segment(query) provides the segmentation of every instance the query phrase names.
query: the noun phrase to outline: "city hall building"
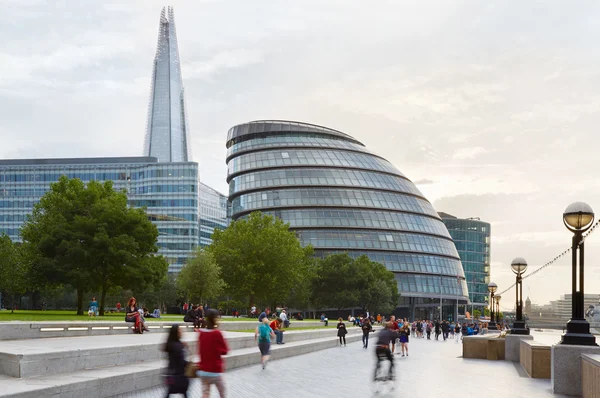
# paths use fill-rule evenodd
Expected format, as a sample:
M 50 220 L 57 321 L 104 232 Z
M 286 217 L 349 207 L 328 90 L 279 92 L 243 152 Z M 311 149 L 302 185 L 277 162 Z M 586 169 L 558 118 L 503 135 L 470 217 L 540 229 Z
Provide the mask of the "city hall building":
M 230 215 L 233 220 L 244 217 L 254 211 L 260 211 L 283 219 L 297 235 L 303 245 L 312 244 L 318 257 L 344 252 L 353 257 L 366 255 L 372 260 L 382 263 L 395 274 L 400 296 L 396 316 L 433 319 L 439 316 L 441 300 L 445 319 L 454 318 L 459 304 L 463 305 L 468 302 L 468 290 L 459 255 L 448 230 L 431 204 L 408 178 L 385 159 L 369 151 L 361 142 L 349 135 L 333 129 L 306 123 L 274 120 L 264 120 L 237 125 L 229 130 L 226 141 Z

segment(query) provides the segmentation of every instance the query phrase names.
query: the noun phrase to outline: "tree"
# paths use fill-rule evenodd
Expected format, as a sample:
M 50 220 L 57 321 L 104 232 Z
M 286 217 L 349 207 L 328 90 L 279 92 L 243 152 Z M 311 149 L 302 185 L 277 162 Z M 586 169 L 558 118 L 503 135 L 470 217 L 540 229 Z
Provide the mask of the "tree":
M 343 308 L 355 307 L 359 305 L 360 301 L 360 284 L 359 280 L 360 276 L 355 271 L 353 260 L 347 253 L 340 254 L 332 254 L 319 261 L 316 273 L 316 277 L 313 282 L 312 290 L 313 294 L 312 298 L 315 305 L 319 307 L 332 307 L 339 310 Z
M 217 264 L 211 252 L 198 248 L 193 255 L 189 258 L 177 277 L 177 284 L 180 289 L 185 295 L 187 300 L 191 300 L 197 303 L 201 303 L 208 299 L 215 299 L 220 295 L 226 286 L 224 281 L 221 276 L 221 268 Z
M 148 219 L 143 209 L 128 208 L 126 194 L 115 192 L 111 181 L 104 182 L 90 181 L 86 186 L 80 179 L 69 179 L 62 175 L 58 182 L 51 184 L 51 188 L 42 198 L 23 227 L 21 233 L 28 256 L 32 259 L 31 273 L 38 279 L 54 285 L 69 284 L 77 290 L 77 314 L 83 314 L 83 296 L 86 291 L 101 289 L 100 315 L 104 312 L 106 291 L 114 286 L 135 289 L 141 289 L 150 284 L 159 284 L 166 275 L 168 265 L 162 256 L 156 256 L 158 230 Z
M 286 300 L 293 288 L 303 280 L 307 264 L 313 252 L 311 245 L 303 249 L 294 233 L 289 230 L 289 226 L 280 219 L 254 212 L 245 219 L 236 220 L 229 225 L 227 229 L 214 231 L 213 242 L 207 250 L 213 254 L 217 264 L 221 267 L 223 278 L 228 286 L 228 292 L 235 298 L 248 301 L 250 307 L 255 301 L 272 304 Z
M 477 319 L 481 317 L 481 311 L 477 309 L 476 308 L 473 312 L 473 318 Z
M 313 298 L 316 305 L 323 307 L 332 307 L 337 309 L 358 307 L 375 312 L 388 312 L 396 307 L 399 295 L 396 281 L 393 273 L 385 268 L 382 264 L 372 261 L 366 256 L 361 256 L 353 260 L 347 253 L 341 254 L 331 254 L 319 262 L 312 288 Z
M 27 273 L 26 264 L 21 255 L 19 247 L 11 241 L 10 237 L 3 233 L 0 237 L 0 291 L 3 291 L 11 300 L 11 313 L 14 312 L 15 304 L 15 297 L 24 294 L 27 289 Z

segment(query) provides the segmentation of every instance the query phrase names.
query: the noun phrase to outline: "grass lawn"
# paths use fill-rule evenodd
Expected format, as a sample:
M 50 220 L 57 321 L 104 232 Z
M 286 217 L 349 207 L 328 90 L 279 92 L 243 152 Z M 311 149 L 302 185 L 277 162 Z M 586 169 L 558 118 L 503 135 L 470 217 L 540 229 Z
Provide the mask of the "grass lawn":
M 76 315 L 76 311 L 48 310 L 50 311 L 28 310 L 16 310 L 11 314 L 11 310 L 2 310 L 0 313 L 0 322 L 13 321 L 69 321 L 123 321 L 125 315 L 122 309 L 122 313 L 107 313 L 102 317 L 89 317 L 86 310 L 84 315 Z M 160 319 L 150 318 L 145 319 L 150 322 L 161 321 L 183 321 L 183 315 L 179 314 L 163 314 Z M 257 318 L 238 317 L 240 318 L 224 317 L 219 320 L 222 322 L 233 322 L 246 321 L 257 322 Z M 293 324 L 301 324 L 302 321 L 296 321 L 292 320 Z M 307 327 L 310 328 L 323 328 L 322 325 L 317 327 Z M 306 321 L 316 321 L 311 319 L 306 319 Z M 294 329 L 299 329 L 302 327 L 297 327 Z

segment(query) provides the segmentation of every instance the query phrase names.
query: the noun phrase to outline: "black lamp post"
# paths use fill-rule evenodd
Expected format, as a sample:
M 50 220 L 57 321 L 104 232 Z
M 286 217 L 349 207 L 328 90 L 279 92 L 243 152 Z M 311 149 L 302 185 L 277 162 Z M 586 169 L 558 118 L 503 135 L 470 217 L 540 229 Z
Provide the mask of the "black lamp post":
M 497 284 L 491 281 L 488 285 L 488 289 L 490 293 L 491 296 L 490 301 L 490 319 L 489 326 L 488 324 L 489 329 L 496 329 L 495 315 L 494 312 L 495 297 L 494 295 L 497 289 Z
M 516 319 L 511 330 L 511 334 L 522 335 L 529 335 L 530 331 L 523 319 L 523 308 L 522 285 L 522 274 L 526 272 L 527 266 L 527 262 L 522 258 L 518 257 L 513 260 L 511 264 L 511 269 L 516 275 Z
M 590 228 L 594 220 L 594 213 L 591 207 L 585 203 L 581 202 L 575 202 L 567 207 L 563 215 L 563 221 L 568 230 L 574 233 L 572 241 L 572 319 L 567 323 L 567 330 L 566 334 L 562 336 L 561 344 L 578 345 L 596 345 L 595 338 L 590 332 L 590 327 L 584 316 L 584 250 L 583 233 Z M 579 249 L 579 278 L 577 278 L 577 252 Z
M 495 310 L 496 316 L 496 326 L 501 325 L 500 310 L 500 304 L 499 304 L 501 297 L 501 295 L 497 294 L 495 296 L 496 303 L 495 304 L 496 312 Z

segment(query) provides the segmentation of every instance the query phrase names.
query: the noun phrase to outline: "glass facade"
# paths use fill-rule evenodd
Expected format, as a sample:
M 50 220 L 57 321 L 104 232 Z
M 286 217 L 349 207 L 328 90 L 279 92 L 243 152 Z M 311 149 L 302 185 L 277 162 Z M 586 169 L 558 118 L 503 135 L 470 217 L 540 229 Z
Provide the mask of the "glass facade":
M 6 233 L 14 241 L 20 241 L 19 231 L 33 207 L 49 189 L 52 182 L 56 182 L 62 174 L 70 178 L 79 178 L 84 182 L 113 180 L 115 190 L 123 190 L 127 192 L 129 204 L 135 207 L 146 207 L 149 219 L 157 226 L 159 233 L 158 241 L 159 253 L 165 256 L 169 264 L 169 272 L 178 272 L 184 264 L 187 258 L 199 243 L 199 203 L 198 164 L 193 162 L 177 163 L 158 163 L 156 158 L 148 157 L 134 157 L 130 158 L 82 158 L 62 159 L 0 160 L 0 233 Z
M 472 309 L 479 309 L 483 314 L 483 309 L 488 305 L 488 290 L 487 285 L 490 281 L 490 240 L 491 228 L 489 223 L 483 222 L 477 219 L 460 219 L 445 213 L 439 213 L 442 219 L 454 241 L 454 243 L 459 254 L 466 277 Z
M 189 127 L 185 102 L 180 63 L 173 8 L 168 6 L 168 9 L 163 8 L 160 19 L 157 49 L 153 67 L 152 84 L 149 103 L 144 150 L 144 156 L 150 156 L 158 158 L 159 162 L 186 162 L 192 159 L 189 142 Z
M 315 256 L 323 257 L 329 254 L 345 252 L 354 257 L 365 255 L 383 264 L 395 274 L 401 296 L 396 313 L 411 317 L 418 315 L 430 317 L 443 299 L 444 317 L 453 317 L 452 304 L 467 302 L 468 290 L 459 255 L 448 231 L 430 203 L 410 180 L 386 160 L 370 152 L 355 138 L 336 130 L 310 124 L 275 120 L 252 122 L 232 127 L 228 132 L 227 151 L 229 194 L 229 210 L 233 221 L 257 210 L 280 218 L 289 223 L 303 245 L 311 244 L 315 249 Z
M 207 185 L 200 183 L 200 221 L 199 225 L 200 237 L 199 242 L 200 246 L 205 247 L 212 243 L 212 235 L 215 229 L 224 229 L 228 226 L 227 209 L 227 197 Z

